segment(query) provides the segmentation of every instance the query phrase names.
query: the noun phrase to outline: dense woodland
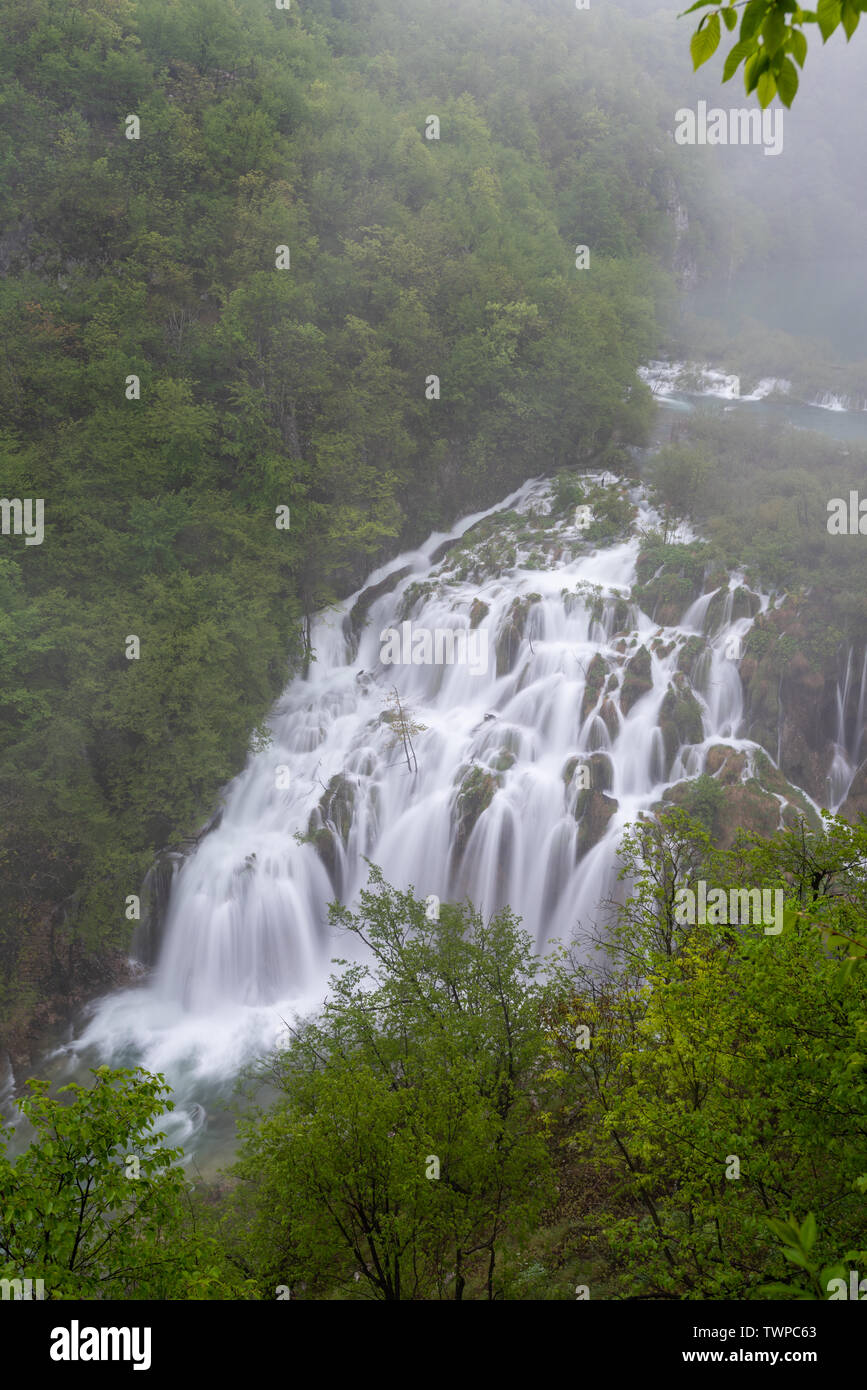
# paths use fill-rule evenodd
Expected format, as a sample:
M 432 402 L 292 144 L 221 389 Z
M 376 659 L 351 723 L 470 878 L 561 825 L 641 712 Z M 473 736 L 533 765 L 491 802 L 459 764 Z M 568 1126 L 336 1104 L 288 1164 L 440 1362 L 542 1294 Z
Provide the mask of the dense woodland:
M 0 1047 L 25 1060 L 44 1029 L 123 976 L 132 925 L 123 909 L 160 851 L 199 830 L 258 737 L 274 696 L 311 658 L 307 621 L 391 555 L 532 477 L 602 466 L 634 475 L 654 406 L 635 369 L 654 354 L 726 337 L 680 312 L 678 292 L 726 267 L 772 265 L 782 234 L 803 260 L 819 251 L 830 197 L 820 172 L 847 152 L 808 147 L 818 185 L 797 216 L 754 202 L 757 177 L 679 158 L 669 137 L 683 38 L 647 16 L 576 14 L 553 0 L 467 0 L 458 9 L 406 0 L 303 0 L 284 12 L 254 0 L 0 0 L 0 494 L 45 499 L 44 544 L 0 537 Z M 59 1297 L 424 1299 L 619 1298 L 825 1297 L 828 1277 L 864 1260 L 865 831 L 839 819 L 716 847 L 697 803 L 635 828 L 621 851 L 630 885 L 601 974 L 564 955 L 541 962 L 511 913 L 485 923 L 470 905 L 447 907 L 433 928 L 420 901 L 374 877 L 357 912 L 334 905 L 334 925 L 365 937 L 372 965 L 338 968 L 327 1007 L 253 1077 L 237 1166 L 223 1184 L 195 1189 L 150 1129 L 169 1098 L 160 1078 L 103 1069 L 60 1102 L 38 1081 L 24 1105 L 37 1139 L 17 1165 L 0 1156 L 0 1276 L 26 1267 Z M 736 427 L 709 415 L 669 442 L 644 472 L 667 523 L 691 517 L 708 543 L 671 563 L 664 534 L 647 540 L 645 570 L 677 588 L 689 566 L 742 566 L 754 582 L 803 596 L 818 585 L 829 608 L 807 610 L 802 636 L 810 662 L 830 663 L 842 642 L 864 643 L 864 559 L 855 541 L 831 545 L 822 527 L 826 496 L 845 492 L 856 463 L 836 443 Z M 683 867 L 715 884 L 787 883 L 786 929 L 778 939 L 673 923 L 670 886 Z M 865 217 L 853 192 L 841 219 L 842 255 L 859 246 Z M 145 1177 L 132 1193 L 117 1160 L 133 1148 Z M 757 324 L 744 356 L 754 370 L 773 334 Z M 82 1163 L 97 1175 L 92 1211 L 76 1200 Z M 576 269 L 576 245 L 590 247 L 590 270 Z M 126 660 L 128 635 L 140 638 L 141 660 Z
M 615 457 L 618 446 L 641 438 L 649 401 L 633 370 L 652 348 L 671 244 L 672 156 L 647 121 L 639 72 L 626 121 L 615 61 L 578 94 L 574 65 L 588 66 L 575 28 L 516 3 L 505 25 L 478 4 L 457 21 L 420 7 L 311 4 L 273 13 L 255 0 L 199 4 L 122 0 L 22 7 L 2 4 L 2 182 L 0 407 L 4 496 L 45 498 L 45 543 L 4 536 L 0 562 L 3 638 L 0 648 L 0 871 L 0 994 L 4 1033 L 21 1026 L 38 1000 L 91 986 L 129 940 L 123 907 L 159 849 L 203 824 L 293 663 L 305 660 L 305 616 L 357 585 L 377 560 L 537 472 Z M 475 24 L 490 61 L 454 66 L 462 29 Z M 397 54 L 368 47 L 367 25 L 387 30 Z M 576 272 L 574 246 L 591 245 L 592 273 Z M 142 660 L 126 660 L 127 635 L 141 639 Z M 426 400 L 428 375 L 441 377 L 441 400 Z M 431 112 L 442 122 L 439 142 L 424 138 Z M 125 138 L 128 113 L 141 119 L 141 139 Z M 276 507 L 291 507 L 290 530 L 276 529 Z M 276 269 L 277 246 L 290 247 L 290 269 Z M 127 399 L 128 376 L 140 377 L 141 399 Z

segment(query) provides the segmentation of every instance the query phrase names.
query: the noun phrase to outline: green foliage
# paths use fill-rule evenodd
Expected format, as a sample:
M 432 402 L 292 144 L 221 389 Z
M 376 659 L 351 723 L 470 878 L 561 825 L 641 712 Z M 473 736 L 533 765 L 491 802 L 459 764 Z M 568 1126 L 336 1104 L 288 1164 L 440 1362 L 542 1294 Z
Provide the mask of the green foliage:
M 687 783 L 683 804 L 683 808 L 688 816 L 702 824 L 711 836 L 715 835 L 718 828 L 719 815 L 725 805 L 725 794 L 721 783 L 713 777 L 706 774 L 701 775 Z
M 784 106 L 791 107 L 799 85 L 798 68 L 804 68 L 808 47 L 805 26 L 817 25 L 823 45 L 841 24 L 848 44 L 866 7 L 858 0 L 820 0 L 816 10 L 807 10 L 785 0 L 730 0 L 721 8 L 712 0 L 697 0 L 683 14 L 690 14 L 713 5 L 713 9 L 703 14 L 689 44 L 695 70 L 714 55 L 720 43 L 722 22 L 729 33 L 737 29 L 738 13 L 741 9 L 739 35 L 728 54 L 723 67 L 722 80 L 728 82 L 742 66 L 746 95 L 756 92 L 760 104 L 764 109 L 778 94 Z
M 169 1091 L 161 1076 L 99 1067 L 90 1087 L 64 1086 L 55 1100 L 48 1096 L 48 1082 L 32 1080 L 20 1108 L 35 1133 L 30 1145 L 14 1162 L 4 1155 L 9 1131 L 0 1129 L 0 1278 L 42 1279 L 47 1299 L 187 1299 L 243 1296 L 243 1285 L 226 1283 L 219 1251 L 198 1232 L 189 1208 L 187 1183 L 176 1161 L 180 1154 L 161 1145 L 162 1134 L 153 1127 L 167 1107 Z
M 784 1282 L 793 1262 L 813 1277 L 791 1236 L 790 1213 L 820 1207 L 823 1219 L 798 1228 L 822 1269 L 865 1243 L 862 1131 L 867 1111 L 863 1045 L 867 1024 L 867 978 L 856 972 L 840 980 L 840 953 L 822 923 L 845 933 L 854 913 L 863 920 L 863 863 L 867 831 L 830 820 L 823 834 L 809 834 L 803 825 L 766 842 L 744 835 L 726 855 L 713 851 L 706 836 L 680 814 L 635 827 L 624 840 L 624 873 L 635 888 L 618 915 L 611 963 L 602 975 L 585 968 L 563 972 L 563 1003 L 550 1037 L 554 1076 L 563 1088 L 565 1140 L 597 1167 L 608 1167 L 614 1207 L 598 1213 L 599 1243 L 620 1270 L 620 1287 L 626 1296 L 757 1299 Z M 765 935 L 761 926 L 680 926 L 672 909 L 676 887 L 703 877 L 710 887 L 782 886 L 789 904 L 781 935 Z M 584 1051 L 569 1044 L 577 1022 L 589 1027 L 593 1045 Z M 798 1296 L 825 1297 L 808 1278 Z M 802 897 L 809 901 L 809 913 L 797 910 Z
M 469 907 L 442 906 L 439 921 L 428 921 L 423 901 L 388 887 L 374 868 L 356 914 L 334 904 L 331 922 L 369 947 L 370 966 L 342 964 L 321 1014 L 303 1024 L 263 1074 L 279 1095 L 275 1106 L 244 1123 L 236 1238 L 244 1265 L 254 1268 L 263 1291 L 283 1282 L 305 1297 L 360 1297 L 384 1300 L 497 1297 L 499 1256 L 506 1230 L 512 1238 L 529 1229 L 552 1194 L 550 1155 L 531 1103 L 531 1082 L 542 1045 L 541 994 L 531 943 L 507 911 L 487 923 Z
M 729 571 L 742 566 L 749 581 L 760 588 L 787 591 L 801 623 L 792 639 L 818 670 L 834 665 L 836 649 L 843 640 L 861 643 L 867 635 L 863 594 L 867 579 L 867 556 L 858 538 L 828 534 L 828 498 L 848 496 L 852 481 L 867 464 L 867 450 L 800 430 L 770 425 L 757 429 L 754 423 L 697 411 L 683 430 L 684 438 L 652 457 L 647 470 L 653 501 L 670 520 L 688 514 L 712 544 L 704 551 L 709 569 Z M 639 564 L 639 580 L 649 582 L 664 557 L 659 537 L 648 537 Z M 681 554 L 684 562 L 703 553 L 698 547 L 670 547 L 669 571 Z M 753 629 L 747 641 L 756 656 L 768 641 Z M 777 654 L 781 661 L 787 654 L 782 644 Z M 684 487 L 685 499 L 678 504 L 679 488 Z
M 634 368 L 653 349 L 657 307 L 668 299 L 670 151 L 648 126 L 640 94 L 623 110 L 622 64 L 637 72 L 642 37 L 629 35 L 632 59 L 612 47 L 604 80 L 569 16 L 474 0 L 445 15 L 418 0 L 378 0 L 345 13 L 317 0 L 281 12 L 258 1 L 81 0 L 71 7 L 0 0 L 0 265 L 0 474 L 3 496 L 45 498 L 46 538 L 40 547 L 3 536 L 0 574 L 0 867 L 10 887 L 0 902 L 0 1033 L 22 1038 L 36 998 L 76 999 L 83 978 L 114 980 L 129 940 L 122 906 L 159 850 L 198 829 L 238 767 L 289 669 L 304 667 L 306 617 L 354 588 L 387 552 L 492 501 L 535 471 L 581 466 L 642 438 L 651 406 Z M 575 270 L 575 230 L 593 244 L 593 274 Z M 438 143 L 423 136 L 431 100 L 443 125 Z M 141 660 L 125 659 L 127 634 L 141 638 Z M 441 376 L 441 400 L 425 399 L 425 379 Z M 291 269 L 275 268 L 275 247 L 290 246 Z M 141 119 L 140 139 L 125 138 L 129 112 Z M 290 529 L 274 526 L 279 506 L 291 508 Z M 125 394 L 131 376 L 140 377 L 140 400 Z

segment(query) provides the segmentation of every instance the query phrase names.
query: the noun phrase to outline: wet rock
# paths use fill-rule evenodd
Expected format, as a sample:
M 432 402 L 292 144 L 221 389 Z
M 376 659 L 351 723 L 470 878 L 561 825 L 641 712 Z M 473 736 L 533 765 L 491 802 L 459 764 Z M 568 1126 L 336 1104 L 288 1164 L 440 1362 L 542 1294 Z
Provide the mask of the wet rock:
M 514 599 L 497 635 L 496 644 L 496 672 L 498 676 L 508 674 L 512 669 L 518 656 L 525 632 L 528 615 L 533 604 L 539 601 L 540 596 L 536 594 L 529 594 Z
M 330 827 L 321 825 L 316 823 L 316 812 L 311 817 L 307 834 L 305 838 L 313 847 L 320 858 L 329 876 L 330 881 L 335 887 L 339 887 L 340 866 L 334 833 Z
M 824 633 L 811 628 L 793 608 L 786 605 L 758 617 L 749 635 L 744 658 L 739 667 L 745 694 L 745 732 L 776 758 L 779 750 L 779 762 L 786 779 L 802 787 L 820 804 L 827 799 L 827 778 L 833 756 L 833 734 L 836 722 L 837 676 L 834 670 L 828 670 L 823 647 Z M 819 618 L 815 614 L 811 625 L 818 628 Z
M 858 768 L 849 790 L 847 797 L 840 810 L 840 814 L 846 819 L 853 823 L 857 823 L 861 817 L 867 817 L 867 759 Z
M 490 611 L 489 606 L 478 598 L 474 598 L 470 610 L 469 625 L 471 630 L 477 628 Z
M 689 637 L 683 645 L 678 658 L 677 666 L 679 671 L 691 676 L 697 661 L 703 656 L 707 649 L 707 644 L 705 638 L 701 636 L 695 635 Z
M 578 822 L 578 856 L 583 856 L 603 838 L 612 816 L 617 812 L 619 803 L 615 798 L 600 790 L 587 790 L 579 793 L 579 803 L 576 807 L 576 818 Z
M 454 832 L 453 841 L 455 853 L 458 860 L 463 854 L 470 836 L 479 818 L 491 803 L 501 783 L 500 777 L 489 769 L 474 765 L 463 777 L 456 799 L 454 809 Z
M 327 788 L 319 804 L 319 812 L 323 823 L 333 825 L 345 845 L 347 844 L 354 810 L 355 788 L 343 774 L 337 774 L 330 779 Z
M 366 622 L 368 612 L 373 603 L 380 597 L 396 588 L 398 584 L 412 572 L 411 566 L 406 566 L 391 573 L 376 584 L 364 589 L 348 614 L 348 623 L 352 635 L 357 637 Z
M 593 657 L 587 670 L 586 681 L 582 702 L 581 713 L 581 720 L 582 724 L 596 704 L 602 691 L 609 669 L 605 659 L 597 652 Z
M 600 711 L 600 715 L 605 724 L 610 736 L 613 741 L 620 729 L 620 718 L 617 708 L 612 699 L 606 698 L 603 702 Z
M 666 769 L 670 768 L 681 745 L 699 743 L 704 738 L 701 709 L 686 677 L 678 671 L 669 686 L 660 709 L 659 725 L 663 738 L 666 761 Z
M 746 770 L 748 761 L 746 753 L 735 750 L 725 745 L 715 745 L 708 750 L 705 768 L 706 773 L 714 777 L 723 785 L 732 785 L 741 781 Z
M 642 645 L 630 659 L 626 666 L 620 694 L 620 707 L 625 716 L 640 698 L 652 689 L 651 666 L 650 652 Z

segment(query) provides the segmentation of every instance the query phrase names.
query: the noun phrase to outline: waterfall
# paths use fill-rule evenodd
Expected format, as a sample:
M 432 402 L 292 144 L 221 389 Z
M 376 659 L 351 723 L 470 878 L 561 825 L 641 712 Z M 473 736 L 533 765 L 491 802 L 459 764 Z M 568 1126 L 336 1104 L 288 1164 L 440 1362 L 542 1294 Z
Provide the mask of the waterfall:
M 846 799 L 858 768 L 863 736 L 867 674 L 867 646 L 864 653 L 861 670 L 858 701 L 854 723 L 848 725 L 847 716 L 852 688 L 853 666 L 853 648 L 849 644 L 843 678 L 838 676 L 835 699 L 836 714 L 835 721 L 834 750 L 828 777 L 830 808 L 836 812 Z
M 509 903 L 539 945 L 599 919 L 598 904 L 617 893 L 617 846 L 625 826 L 659 801 L 667 785 L 703 770 L 708 749 L 720 740 L 751 751 L 755 745 L 738 737 L 744 703 L 735 649 L 754 620 L 731 617 L 735 575 L 690 687 L 701 720 L 693 743 L 674 742 L 662 708 L 690 683 L 679 662 L 684 644 L 703 632 L 717 590 L 694 601 L 675 626 L 661 627 L 631 601 L 641 533 L 660 524 L 640 488 L 617 484 L 638 509 L 632 535 L 591 549 L 570 519 L 551 520 L 551 485 L 535 479 L 500 504 L 379 569 L 364 588 L 376 592 L 361 626 L 348 619 L 362 591 L 317 618 L 312 631 L 315 662 L 287 687 L 270 716 L 271 745 L 253 755 L 224 793 L 222 814 L 174 875 L 158 963 L 143 983 L 97 1002 L 72 1052 L 166 1072 L 180 1103 L 172 1139 L 181 1143 L 200 1127 L 209 1083 L 234 1076 L 247 1060 L 273 1046 L 286 1024 L 321 999 L 331 957 L 351 949 L 328 934 L 327 905 L 336 897 L 351 903 L 367 879 L 367 858 L 380 866 L 389 882 L 444 901 L 469 897 L 487 914 Z M 385 664 L 382 634 L 407 624 L 416 630 L 475 635 L 488 663 Z M 417 731 L 411 736 L 418 770 L 411 769 L 395 732 L 394 690 Z M 499 529 L 468 550 L 445 546 L 499 511 L 510 513 Z

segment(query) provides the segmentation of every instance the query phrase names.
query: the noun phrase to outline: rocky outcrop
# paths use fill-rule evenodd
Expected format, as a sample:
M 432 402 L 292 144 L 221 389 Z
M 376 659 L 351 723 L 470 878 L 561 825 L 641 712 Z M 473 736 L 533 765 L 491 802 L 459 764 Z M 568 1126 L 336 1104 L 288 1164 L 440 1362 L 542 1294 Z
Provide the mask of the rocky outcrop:
M 651 690 L 653 685 L 651 674 L 651 654 L 643 644 L 636 652 L 626 665 L 624 676 L 620 692 L 620 707 L 625 716 L 640 698 Z
M 582 724 L 596 705 L 598 701 L 609 672 L 608 664 L 598 651 L 593 657 L 587 670 L 581 710 L 581 720 Z
M 499 630 L 496 640 L 496 669 L 498 677 L 507 674 L 512 670 L 517 659 L 526 628 L 527 620 L 531 607 L 541 599 L 539 594 L 527 594 L 514 599 Z
M 687 677 L 678 671 L 669 686 L 662 704 L 659 720 L 665 751 L 666 769 L 670 768 L 678 751 L 683 744 L 693 744 L 701 742 L 703 737 L 703 726 L 701 708 L 691 689 Z
M 849 790 L 847 798 L 840 810 L 840 814 L 850 821 L 856 823 L 863 817 L 867 818 L 867 759 L 858 769 Z
M 454 834 L 453 843 L 456 862 L 462 857 L 471 834 L 479 818 L 491 803 L 500 785 L 501 778 L 489 769 L 479 766 L 473 766 L 463 777 L 454 805 Z
M 390 592 L 405 578 L 412 572 L 411 566 L 406 566 L 392 572 L 376 584 L 364 589 L 349 612 L 344 627 L 347 637 L 357 639 L 367 619 L 369 609 L 377 599 Z
M 488 614 L 490 610 L 488 605 L 478 598 L 474 598 L 470 610 L 469 625 L 470 629 L 476 629 Z
M 758 617 L 750 633 L 740 671 L 745 693 L 745 722 L 747 735 L 763 746 L 779 764 L 786 778 L 804 788 L 821 805 L 827 798 L 827 777 L 833 755 L 833 735 L 836 719 L 837 678 L 834 669 L 829 669 L 821 638 L 788 604 Z
M 717 846 L 723 850 L 731 848 L 740 830 L 771 837 L 782 825 L 793 826 L 802 818 L 813 828 L 819 828 L 820 819 L 798 787 L 792 785 L 761 752 L 751 755 L 724 745 L 714 745 L 708 752 L 704 774 L 701 778 L 681 781 L 667 790 L 659 809 L 667 804 L 678 805 L 707 825 Z

